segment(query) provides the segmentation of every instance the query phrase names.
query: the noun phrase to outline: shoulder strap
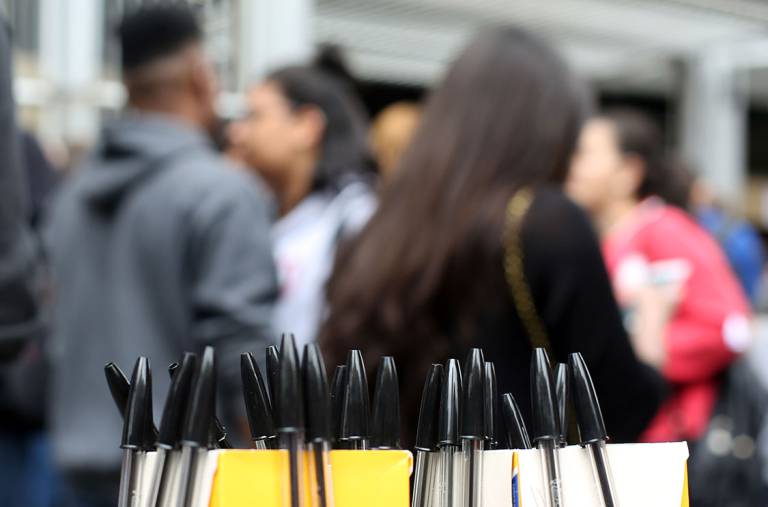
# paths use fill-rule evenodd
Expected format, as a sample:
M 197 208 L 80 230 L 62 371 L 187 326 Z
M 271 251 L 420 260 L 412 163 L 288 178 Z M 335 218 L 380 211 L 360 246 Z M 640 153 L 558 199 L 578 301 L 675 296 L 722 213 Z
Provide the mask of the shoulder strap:
M 554 357 L 550 341 L 542 321 L 536 309 L 529 284 L 524 272 L 524 259 L 521 241 L 522 224 L 533 199 L 533 193 L 530 188 L 524 187 L 514 193 L 509 200 L 506 209 L 504 235 L 504 265 L 505 277 L 512 296 L 513 302 L 533 348 L 543 347 L 550 357 Z

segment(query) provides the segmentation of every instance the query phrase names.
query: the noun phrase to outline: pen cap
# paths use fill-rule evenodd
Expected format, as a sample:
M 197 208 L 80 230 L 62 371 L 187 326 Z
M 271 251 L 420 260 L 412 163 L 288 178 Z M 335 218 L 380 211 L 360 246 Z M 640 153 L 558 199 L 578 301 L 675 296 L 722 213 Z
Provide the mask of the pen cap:
M 438 421 L 443 370 L 442 364 L 432 364 L 429 371 L 423 388 L 420 406 L 418 423 L 415 444 L 415 449 L 423 451 L 431 451 L 436 449 L 438 438 Z
M 370 438 L 369 421 L 370 406 L 366 374 L 361 352 L 357 350 L 351 350 L 348 354 L 346 368 L 346 385 L 342 405 L 340 425 L 340 440 L 361 440 Z
M 185 353 L 180 366 L 173 372 L 170 388 L 165 403 L 157 442 L 158 446 L 168 449 L 173 448 L 180 442 L 183 424 L 198 363 L 196 354 L 190 353 Z
M 568 405 L 570 393 L 569 385 L 570 379 L 568 365 L 560 362 L 555 369 L 555 390 L 557 403 L 558 417 L 558 424 L 560 431 L 559 439 L 562 445 L 567 443 L 568 423 Z
M 315 343 L 305 345 L 303 361 L 303 374 L 305 401 L 306 424 L 307 428 L 306 436 L 307 442 L 320 441 L 328 441 L 332 440 L 331 419 L 331 409 L 329 389 L 325 367 L 319 347 Z
M 304 402 L 302 392 L 299 357 L 293 334 L 284 334 L 281 341 L 281 350 L 276 395 L 277 400 L 274 406 L 277 432 L 298 432 L 304 430 Z
M 343 407 L 343 401 L 346 388 L 346 365 L 338 365 L 335 369 L 330 388 L 331 410 L 331 420 L 333 435 L 335 440 L 339 440 L 341 433 L 341 415 Z
M 197 373 L 193 381 L 192 394 L 187 409 L 182 435 L 182 445 L 207 448 L 209 441 L 209 428 L 211 427 L 215 411 L 216 401 L 216 365 L 213 347 L 207 346 L 204 351 Z
M 110 362 L 105 365 L 105 375 L 112 398 L 122 417 L 124 417 L 127 405 L 130 388 L 130 383 L 120 368 L 114 362 Z
M 512 394 L 506 393 L 502 396 L 501 405 L 501 410 L 507 437 L 507 444 L 510 449 L 531 449 L 531 444 L 530 439 L 520 410 Z
M 461 421 L 460 438 L 465 439 L 485 439 L 485 365 L 482 350 L 478 348 L 473 348 L 469 352 L 465 361 L 463 372 L 463 404 L 461 410 Z
M 485 362 L 484 381 L 484 438 L 494 446 L 496 442 L 496 430 L 495 425 L 498 409 L 498 398 L 497 381 L 495 367 L 492 362 Z
M 266 368 L 268 388 L 270 403 L 270 405 L 274 411 L 277 404 L 276 401 L 276 391 L 278 382 L 279 372 L 280 355 L 277 348 L 274 346 L 270 346 L 266 348 L 265 357 Z
M 241 353 L 241 376 L 243 387 L 244 402 L 252 440 L 262 440 L 274 436 L 275 432 L 271 409 L 265 385 L 257 362 L 251 353 Z
M 533 441 L 549 439 L 558 441 L 560 434 L 556 398 L 551 368 L 546 351 L 542 348 L 536 348 L 533 353 L 531 369 L 531 395 L 533 422 Z
M 142 356 L 137 359 L 132 374 L 124 421 L 121 447 L 125 449 L 140 450 L 148 450 L 154 447 L 152 428 L 154 424 L 152 410 L 152 390 L 151 373 L 148 359 Z
M 572 386 L 574 403 L 582 444 L 586 444 L 608 439 L 601 410 L 590 374 L 585 362 L 580 353 L 572 353 L 569 357 L 569 364 L 571 371 Z
M 380 361 L 378 368 L 373 401 L 371 423 L 371 447 L 382 449 L 400 449 L 400 412 L 399 385 L 394 358 L 390 356 L 383 356 Z
M 455 445 L 461 445 L 459 433 L 460 404 L 462 389 L 462 385 L 461 372 L 458 360 L 454 359 L 449 359 L 445 366 L 442 382 L 439 410 L 438 429 L 438 446 Z

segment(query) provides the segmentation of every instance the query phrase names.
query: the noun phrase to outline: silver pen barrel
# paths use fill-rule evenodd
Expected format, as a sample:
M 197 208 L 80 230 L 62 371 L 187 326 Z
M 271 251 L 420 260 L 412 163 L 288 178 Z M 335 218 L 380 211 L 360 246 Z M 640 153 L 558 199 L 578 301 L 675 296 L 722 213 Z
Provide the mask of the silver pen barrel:
M 454 456 L 456 448 L 453 446 L 444 446 L 440 448 L 440 494 L 439 505 L 442 507 L 453 507 L 454 477 Z
M 148 501 L 144 504 L 151 507 L 156 506 L 162 482 L 167 474 L 165 465 L 166 459 L 166 449 L 159 447 L 156 449 L 155 468 L 155 472 L 150 487 Z
M 426 507 L 426 491 L 428 483 L 427 477 L 428 465 L 428 456 L 429 458 L 428 451 L 416 450 L 413 492 L 411 507 Z
M 134 464 L 134 451 L 130 449 L 124 449 L 122 460 L 120 485 L 119 488 L 118 507 L 130 507 L 131 501 L 133 483 L 132 476 Z

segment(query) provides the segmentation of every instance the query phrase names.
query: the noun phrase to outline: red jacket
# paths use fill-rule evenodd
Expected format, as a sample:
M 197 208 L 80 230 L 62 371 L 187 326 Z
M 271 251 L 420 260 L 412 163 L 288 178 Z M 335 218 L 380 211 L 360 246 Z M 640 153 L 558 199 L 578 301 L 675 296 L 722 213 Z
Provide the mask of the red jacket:
M 706 428 L 717 396 L 717 377 L 750 342 L 748 302 L 720 247 L 708 233 L 683 212 L 656 199 L 648 199 L 639 205 L 631 218 L 604 238 L 603 251 L 620 305 L 629 288 L 640 279 L 661 281 L 665 276 L 684 280 L 682 297 L 666 329 L 667 358 L 662 371 L 671 386 L 671 394 L 641 438 L 645 441 L 693 440 L 701 436 Z

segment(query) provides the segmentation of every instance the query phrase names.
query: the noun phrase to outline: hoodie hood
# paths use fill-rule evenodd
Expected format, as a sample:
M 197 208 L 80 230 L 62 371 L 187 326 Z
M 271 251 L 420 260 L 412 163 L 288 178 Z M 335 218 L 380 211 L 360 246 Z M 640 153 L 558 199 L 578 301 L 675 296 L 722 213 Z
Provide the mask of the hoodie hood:
M 81 173 L 82 183 L 81 190 L 83 199 L 94 208 L 104 212 L 109 212 L 115 210 L 126 194 L 130 192 L 135 186 L 166 166 L 167 159 L 177 153 L 199 147 L 210 149 L 211 142 L 203 133 L 169 117 L 153 114 L 130 112 L 105 126 L 98 146 L 87 162 Z

